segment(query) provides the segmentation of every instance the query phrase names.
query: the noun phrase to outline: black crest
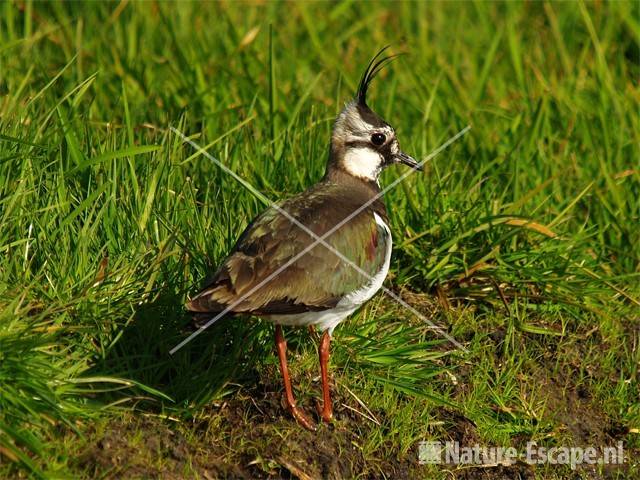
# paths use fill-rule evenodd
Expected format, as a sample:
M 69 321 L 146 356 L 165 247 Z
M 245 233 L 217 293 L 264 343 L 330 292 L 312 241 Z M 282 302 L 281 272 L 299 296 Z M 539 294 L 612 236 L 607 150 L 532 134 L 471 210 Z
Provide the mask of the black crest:
M 391 46 L 387 45 L 376 54 L 369 63 L 360 81 L 357 94 L 358 105 L 367 106 L 366 97 L 368 88 L 371 82 L 375 77 L 385 66 L 400 54 L 391 55 L 380 58 L 385 51 Z

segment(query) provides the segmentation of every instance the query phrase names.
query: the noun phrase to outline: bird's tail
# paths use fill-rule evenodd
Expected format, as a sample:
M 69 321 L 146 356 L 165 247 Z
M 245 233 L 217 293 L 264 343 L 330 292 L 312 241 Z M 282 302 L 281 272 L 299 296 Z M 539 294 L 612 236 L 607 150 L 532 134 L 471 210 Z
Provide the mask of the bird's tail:
M 219 312 L 192 312 L 192 324 L 194 329 L 198 329 L 206 327 L 209 327 L 220 320 L 229 316 L 229 314 L 219 316 Z

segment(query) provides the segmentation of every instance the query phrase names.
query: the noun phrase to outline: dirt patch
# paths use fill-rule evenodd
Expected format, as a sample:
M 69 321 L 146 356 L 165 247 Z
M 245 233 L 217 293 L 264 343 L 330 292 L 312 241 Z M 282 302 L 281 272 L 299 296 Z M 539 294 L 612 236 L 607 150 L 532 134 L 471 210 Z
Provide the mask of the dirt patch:
M 584 384 L 577 384 L 575 376 L 569 368 L 554 377 L 549 375 L 545 365 L 553 365 L 553 359 L 550 355 L 541 357 L 537 363 L 529 363 L 523 370 L 521 392 L 527 392 L 526 385 L 536 385 L 541 393 L 545 406 L 542 421 L 552 426 L 544 442 L 537 442 L 549 448 L 555 446 L 578 447 L 595 446 L 600 458 L 603 454 L 602 446 L 616 446 L 618 441 L 625 441 L 625 454 L 627 461 L 637 457 L 639 450 L 626 445 L 629 429 L 612 418 Z M 585 464 L 578 464 L 574 473 L 565 467 L 552 470 L 550 465 L 533 466 L 523 462 L 519 462 L 513 465 L 503 466 L 454 468 L 453 474 L 456 479 L 532 479 L 544 472 L 543 478 L 580 478 L 585 479 L 624 478 L 629 468 L 629 464 L 600 466 Z M 460 447 L 488 444 L 481 437 L 474 422 L 460 413 L 442 409 L 439 416 L 445 421 L 447 440 L 459 442 Z M 465 375 L 471 374 L 473 370 L 468 364 L 457 370 L 460 382 L 457 389 L 459 395 L 468 394 L 468 385 L 472 383 L 465 381 Z M 522 433 L 511 437 L 511 444 L 520 451 L 524 451 L 527 442 L 532 440 L 530 436 Z M 502 415 L 515 413 L 506 408 L 502 409 L 497 406 L 490 406 L 498 419 Z M 490 336 L 492 340 L 502 341 L 503 336 Z M 593 375 L 602 375 L 594 366 Z
M 333 425 L 320 425 L 318 431 L 310 432 L 298 427 L 289 417 L 282 405 L 280 393 L 275 386 L 261 384 L 251 391 L 241 390 L 224 402 L 208 406 L 192 421 L 175 422 L 157 417 L 129 414 L 108 424 L 101 431 L 88 432 L 89 445 L 78 458 L 77 465 L 86 477 L 117 478 L 298 478 L 302 479 L 381 478 L 431 478 L 433 470 L 418 464 L 416 452 L 403 456 L 395 450 L 375 460 L 365 457 L 358 446 L 371 427 L 363 427 L 363 418 L 342 404 L 357 408 L 349 397 L 341 396 L 338 388 L 335 401 L 337 419 Z M 547 381 L 548 410 L 553 413 L 560 429 L 564 429 L 575 445 L 611 444 L 619 436 L 612 436 L 607 417 L 586 399 L 555 381 Z M 452 478 L 469 480 L 532 479 L 536 477 L 536 467 L 520 462 L 510 466 L 464 467 L 449 466 Z M 485 445 L 475 423 L 458 412 L 442 408 L 437 415 L 445 424 L 443 440 L 456 440 L 462 446 Z M 593 468 L 579 466 L 576 474 L 581 478 L 613 478 L 622 472 L 615 467 L 600 473 Z M 513 440 L 522 449 L 527 438 Z M 376 417 L 383 418 L 384 412 L 375 412 Z
M 77 460 L 77 466 L 87 473 L 87 477 L 116 478 L 150 478 L 179 479 L 184 478 L 185 471 L 191 470 L 205 478 L 215 478 L 237 476 L 242 472 L 216 458 L 224 452 L 212 448 L 204 456 L 188 442 L 182 432 L 161 420 L 156 418 L 136 418 L 132 416 L 124 420 L 114 420 L 101 432 L 88 433 L 95 438 Z
M 198 412 L 192 420 L 173 421 L 143 413 L 132 413 L 88 433 L 89 443 L 76 462 L 84 477 L 119 478 L 273 478 L 329 479 L 352 478 L 443 478 L 496 480 L 503 479 L 567 478 L 619 478 L 625 474 L 625 467 L 611 466 L 602 470 L 581 464 L 575 472 L 547 465 L 533 466 L 520 462 L 513 465 L 479 466 L 443 466 L 447 473 L 434 466 L 426 466 L 418 464 L 417 447 L 408 453 L 399 451 L 399 447 L 386 444 L 373 452 L 362 452 L 363 439 L 382 428 L 368 421 L 359 413 L 361 406 L 339 386 L 333 389 L 336 420 L 331 426 L 320 425 L 317 432 L 309 432 L 297 426 L 283 407 L 281 387 L 276 365 L 264 365 L 253 386 L 234 391 L 227 399 L 203 408 L 189 408 L 187 412 Z M 564 361 L 559 373 L 550 377 L 548 367 L 553 364 L 560 345 L 535 336 L 529 342 L 541 351 L 522 367 L 519 389 L 521 396 L 533 395 L 545 405 L 540 420 L 547 435 L 545 443 L 571 446 L 612 445 L 626 437 L 629 431 L 610 417 L 586 385 L 577 381 L 575 375 L 580 361 L 586 357 L 579 342 L 563 344 Z M 434 438 L 459 442 L 460 446 L 489 445 L 472 419 L 466 417 L 464 412 L 443 407 L 435 409 L 434 415 L 442 426 L 433 430 Z M 462 361 L 455 369 L 457 381 L 453 397 L 465 398 L 473 386 L 474 364 Z M 517 410 L 518 406 L 486 406 L 479 409 L 499 422 L 503 416 L 520 415 L 529 420 L 535 415 Z M 506 336 L 502 328 L 486 336 L 499 359 Z M 520 451 L 532 437 L 527 430 L 511 435 L 508 441 Z M 373 414 L 384 425 L 390 424 L 384 410 L 373 410 Z M 313 413 L 311 398 L 302 399 L 308 413 Z M 596 364 L 590 372 L 593 376 L 606 375 Z M 627 456 L 639 455 L 637 450 L 627 450 Z
M 343 405 L 353 401 L 336 392 L 334 402 L 336 421 L 330 425 L 320 424 L 316 432 L 307 431 L 297 426 L 282 406 L 280 392 L 271 385 L 260 384 L 252 392 L 238 391 L 228 401 L 206 407 L 193 421 L 178 423 L 155 417 L 128 414 L 126 418 L 115 420 L 100 431 L 88 432 L 91 442 L 75 463 L 89 477 L 99 476 L 103 478 L 155 478 L 172 479 L 197 477 L 206 478 L 266 478 L 335 479 L 360 477 L 365 478 L 414 478 L 423 476 L 415 454 L 402 458 L 398 452 L 374 462 L 365 458 L 358 446 L 367 429 L 360 428 L 364 419 Z M 311 414 L 311 407 L 307 405 L 307 411 Z

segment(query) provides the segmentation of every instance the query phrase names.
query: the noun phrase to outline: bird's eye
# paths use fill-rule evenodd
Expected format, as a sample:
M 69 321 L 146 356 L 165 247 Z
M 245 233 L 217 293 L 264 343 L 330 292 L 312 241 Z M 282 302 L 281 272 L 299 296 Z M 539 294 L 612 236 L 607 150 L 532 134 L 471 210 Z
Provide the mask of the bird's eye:
M 383 144 L 386 140 L 386 138 L 384 134 L 380 133 L 374 133 L 371 137 L 371 141 L 374 145 L 379 146 Z

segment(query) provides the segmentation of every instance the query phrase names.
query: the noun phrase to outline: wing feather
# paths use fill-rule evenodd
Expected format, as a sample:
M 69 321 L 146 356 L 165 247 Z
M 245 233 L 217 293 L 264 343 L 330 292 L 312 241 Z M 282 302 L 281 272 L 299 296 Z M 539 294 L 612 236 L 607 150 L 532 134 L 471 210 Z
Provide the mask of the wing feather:
M 277 274 L 275 273 L 313 243 L 315 239 L 274 208 L 270 208 L 257 217 L 243 232 L 231 253 L 225 260 L 206 287 L 187 304 L 187 309 L 194 312 L 217 313 L 229 308 L 231 313 L 272 314 L 289 314 L 333 308 L 344 295 L 367 284 L 368 279 L 321 244 L 316 245 Z M 388 240 L 377 224 L 373 214 L 375 206 L 362 211 L 325 240 L 329 244 L 369 274 L 374 275 L 382 267 Z M 280 204 L 282 208 L 320 237 L 365 203 L 359 200 L 335 202 L 336 198 L 349 198 L 353 192 L 336 190 L 344 187 L 337 186 L 309 191 Z M 385 209 L 381 201 L 377 208 Z

